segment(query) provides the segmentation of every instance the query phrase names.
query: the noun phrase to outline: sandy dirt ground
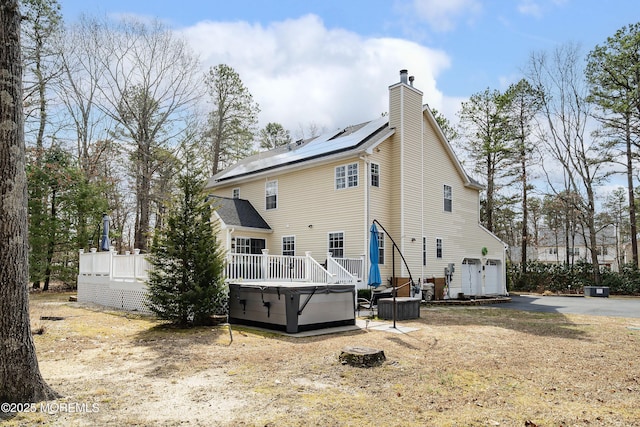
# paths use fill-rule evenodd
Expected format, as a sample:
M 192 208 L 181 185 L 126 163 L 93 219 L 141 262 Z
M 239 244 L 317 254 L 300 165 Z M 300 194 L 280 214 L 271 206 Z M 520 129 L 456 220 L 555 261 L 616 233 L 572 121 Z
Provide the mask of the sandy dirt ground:
M 6 426 L 382 426 L 640 426 L 640 319 L 634 319 L 522 312 L 489 306 L 422 308 L 420 319 L 399 322 L 399 327 L 416 329 L 406 333 L 368 328 L 334 334 L 300 338 L 233 326 L 233 342 L 227 325 L 179 330 L 165 326 L 153 318 L 70 302 L 68 293 L 32 294 L 31 315 L 34 334 L 41 371 L 49 384 L 64 397 L 52 402 L 42 402 L 4 418 Z M 347 345 L 382 349 L 387 357 L 383 365 L 375 368 L 359 368 L 341 364 L 337 356 Z

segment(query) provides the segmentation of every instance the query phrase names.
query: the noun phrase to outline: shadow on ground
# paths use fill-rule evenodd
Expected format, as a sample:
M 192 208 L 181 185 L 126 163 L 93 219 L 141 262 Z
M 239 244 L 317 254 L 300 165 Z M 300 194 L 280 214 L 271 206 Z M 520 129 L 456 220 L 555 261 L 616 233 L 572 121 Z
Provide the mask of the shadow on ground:
M 501 303 L 494 305 L 470 306 L 443 306 L 422 308 L 420 321 L 426 325 L 435 326 L 458 325 L 473 325 L 492 326 L 540 336 L 569 338 L 576 339 L 584 339 L 587 333 L 561 313 L 525 311 L 501 307 Z

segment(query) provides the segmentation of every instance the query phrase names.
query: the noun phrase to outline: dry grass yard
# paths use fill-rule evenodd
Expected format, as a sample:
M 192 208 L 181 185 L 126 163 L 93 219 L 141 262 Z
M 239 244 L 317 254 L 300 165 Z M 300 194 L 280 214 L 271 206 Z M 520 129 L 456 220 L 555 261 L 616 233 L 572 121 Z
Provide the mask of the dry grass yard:
M 418 330 L 404 334 L 369 329 L 330 335 L 296 338 L 234 326 L 232 344 L 227 326 L 177 330 L 168 328 L 152 318 L 101 309 L 68 301 L 69 293 L 32 294 L 31 314 L 36 344 L 42 375 L 64 398 L 35 406 L 36 412 L 21 412 L 3 421 L 8 426 L 338 426 L 640 426 L 640 319 L 517 312 L 490 306 L 422 308 L 420 320 L 398 322 Z M 388 360 L 381 366 L 367 369 L 342 365 L 337 358 L 345 346 L 359 346 L 383 349 Z

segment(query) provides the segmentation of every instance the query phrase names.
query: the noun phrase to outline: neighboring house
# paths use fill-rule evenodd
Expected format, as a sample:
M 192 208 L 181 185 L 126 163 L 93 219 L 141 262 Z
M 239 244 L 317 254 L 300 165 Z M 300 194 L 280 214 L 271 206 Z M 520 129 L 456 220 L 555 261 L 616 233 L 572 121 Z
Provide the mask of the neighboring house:
M 538 245 L 536 249 L 536 254 L 530 260 L 551 264 L 562 264 L 567 262 L 567 255 L 569 258 L 567 263 L 572 264 L 581 261 L 591 262 L 591 252 L 586 243 L 583 235 L 577 232 L 566 241 L 564 230 L 554 230 L 544 227 L 539 230 Z M 618 271 L 619 267 L 619 261 L 623 255 L 622 248 L 618 248 L 618 240 L 615 227 L 612 225 L 597 232 L 596 236 L 598 259 L 598 264 L 602 267 L 607 267 L 614 271 Z
M 445 276 L 445 267 L 454 266 L 448 292 L 454 298 L 460 293 L 476 296 L 506 294 L 504 243 L 480 225 L 479 208 L 481 185 L 466 174 L 434 118 L 429 107 L 423 104 L 422 93 L 409 82 L 406 70 L 401 70 L 399 82 L 389 87 L 389 114 L 376 119 L 249 157 L 210 178 L 206 188 L 218 209 L 215 215 L 219 221 L 221 241 L 230 253 L 260 254 L 264 248 L 274 255 L 301 256 L 308 252 L 322 265 L 328 257 L 364 259 L 362 288 L 367 282 L 370 228 L 374 218 L 386 229 L 406 260 L 410 269 L 406 268 L 388 236 L 378 227 L 381 236 L 379 248 L 381 277 L 388 282 L 394 272 L 396 277 L 412 277 L 416 282 Z

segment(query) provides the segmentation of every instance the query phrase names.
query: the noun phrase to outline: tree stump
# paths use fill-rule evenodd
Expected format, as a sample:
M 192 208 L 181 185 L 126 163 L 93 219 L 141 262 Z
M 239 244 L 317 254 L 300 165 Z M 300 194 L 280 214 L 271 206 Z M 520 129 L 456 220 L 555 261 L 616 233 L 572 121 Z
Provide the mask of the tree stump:
M 342 364 L 346 364 L 357 367 L 373 367 L 381 365 L 386 359 L 383 350 L 365 347 L 347 347 L 342 350 L 339 359 Z

